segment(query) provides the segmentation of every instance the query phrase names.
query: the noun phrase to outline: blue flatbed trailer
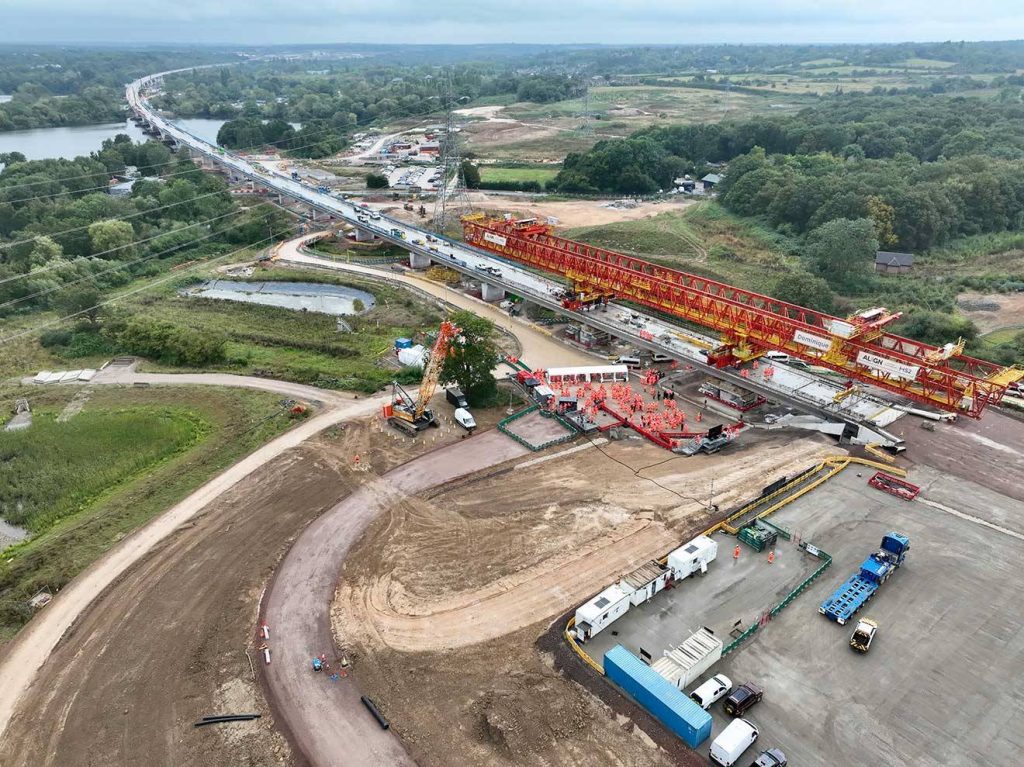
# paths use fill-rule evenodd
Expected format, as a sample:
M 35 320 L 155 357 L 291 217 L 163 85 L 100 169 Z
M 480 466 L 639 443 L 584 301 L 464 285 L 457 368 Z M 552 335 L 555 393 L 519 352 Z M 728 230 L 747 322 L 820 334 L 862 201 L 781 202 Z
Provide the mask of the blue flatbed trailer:
M 880 550 L 868 557 L 862 564 L 860 570 L 841 585 L 819 606 L 819 613 L 842 625 L 872 598 L 879 588 L 903 563 L 905 555 L 910 547 L 909 538 L 898 533 L 890 532 L 883 537 Z

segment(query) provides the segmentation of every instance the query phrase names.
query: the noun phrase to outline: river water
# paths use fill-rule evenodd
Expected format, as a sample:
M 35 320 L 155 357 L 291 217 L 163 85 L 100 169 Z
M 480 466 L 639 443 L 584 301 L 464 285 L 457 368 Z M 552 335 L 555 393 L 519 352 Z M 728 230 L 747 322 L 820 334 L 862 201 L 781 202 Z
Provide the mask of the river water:
M 72 159 L 78 156 L 85 156 L 100 149 L 103 141 L 120 133 L 128 134 L 134 142 L 142 142 L 148 139 L 139 127 L 130 121 L 116 123 L 71 127 L 45 128 L 0 132 L 0 153 L 16 151 L 22 153 L 30 160 L 58 158 Z M 217 133 L 226 120 L 206 118 L 182 118 L 173 120 L 175 124 L 194 135 L 211 143 L 216 143 Z M 298 131 L 302 123 L 290 123 Z M 11 98 L 0 95 L 0 103 Z
M 72 159 L 78 156 L 85 156 L 100 149 L 103 141 L 124 132 L 135 141 L 143 141 L 147 139 L 140 128 L 126 119 L 126 122 L 72 127 L 44 128 L 25 130 L 0 132 L 0 153 L 17 151 L 22 153 L 30 160 L 58 158 Z
M 367 311 L 375 305 L 375 296 L 364 291 L 343 286 L 300 282 L 247 282 L 223 280 L 213 280 L 182 291 L 183 295 L 252 303 L 333 315 L 356 315 L 354 300 L 360 300 Z

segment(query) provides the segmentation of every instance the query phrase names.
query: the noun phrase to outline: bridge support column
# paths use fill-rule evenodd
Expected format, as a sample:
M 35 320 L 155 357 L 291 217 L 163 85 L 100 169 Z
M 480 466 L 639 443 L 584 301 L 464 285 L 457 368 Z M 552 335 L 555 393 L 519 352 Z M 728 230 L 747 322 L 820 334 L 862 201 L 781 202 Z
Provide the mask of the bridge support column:
M 310 220 L 314 223 L 317 219 L 317 212 L 316 208 L 311 208 L 310 211 Z
M 431 264 L 431 260 L 428 256 L 415 252 L 411 251 L 409 252 L 410 260 L 410 266 L 414 269 L 427 269 Z
M 481 284 L 481 296 L 484 301 L 490 302 L 503 300 L 505 296 L 505 290 L 500 287 L 483 282 Z
M 371 242 L 374 238 L 373 233 L 366 229 L 355 227 L 355 238 L 357 242 Z

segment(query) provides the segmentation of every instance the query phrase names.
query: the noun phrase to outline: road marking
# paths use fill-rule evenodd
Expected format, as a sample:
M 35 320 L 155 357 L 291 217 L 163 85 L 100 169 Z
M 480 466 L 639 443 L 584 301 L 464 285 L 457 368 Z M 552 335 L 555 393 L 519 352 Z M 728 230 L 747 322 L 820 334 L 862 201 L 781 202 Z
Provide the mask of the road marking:
M 964 512 L 952 508 L 931 500 L 919 497 L 917 500 L 932 507 L 944 512 L 1015 538 L 1024 541 L 1024 534 L 1004 527 Z

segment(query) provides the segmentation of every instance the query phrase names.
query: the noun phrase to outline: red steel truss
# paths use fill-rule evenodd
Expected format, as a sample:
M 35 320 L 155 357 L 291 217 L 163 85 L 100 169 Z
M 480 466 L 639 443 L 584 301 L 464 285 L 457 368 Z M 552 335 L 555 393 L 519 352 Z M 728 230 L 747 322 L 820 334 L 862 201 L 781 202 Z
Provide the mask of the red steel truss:
M 719 366 L 733 364 L 768 349 L 778 350 L 932 407 L 978 418 L 987 405 L 999 403 L 1009 384 L 1024 377 L 1024 371 L 960 355 L 962 345 L 951 344 L 941 349 L 883 331 L 883 325 L 899 316 L 880 310 L 842 319 L 629 256 L 553 235 L 552 227 L 534 222 L 486 218 L 479 214 L 463 218 L 465 241 L 474 246 L 565 277 L 573 281 L 575 289 L 607 294 L 668 313 L 721 333 L 727 348 L 708 356 Z

